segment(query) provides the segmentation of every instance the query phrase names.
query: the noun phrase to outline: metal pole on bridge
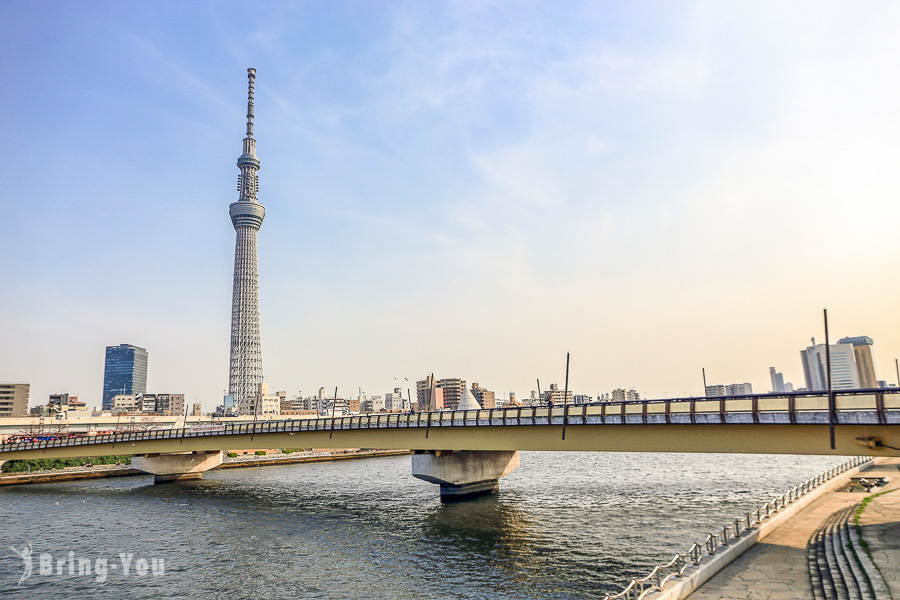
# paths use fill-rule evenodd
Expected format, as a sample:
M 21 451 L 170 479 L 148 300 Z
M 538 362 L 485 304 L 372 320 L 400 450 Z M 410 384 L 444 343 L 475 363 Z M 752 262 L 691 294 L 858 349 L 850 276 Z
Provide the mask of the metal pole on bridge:
M 330 440 L 333 434 L 334 428 L 334 422 L 336 410 L 336 403 L 338 390 L 337 385 L 335 389 L 335 394 L 333 402 L 333 407 L 331 423 L 331 427 L 329 437 Z
M 184 420 L 181 437 L 179 443 L 179 444 L 183 444 L 183 442 L 187 428 L 188 407 L 186 405 L 185 410 Z M 252 440 L 252 435 L 251 438 Z
M 436 405 L 431 405 L 434 401 L 435 393 L 435 385 L 434 374 L 432 371 L 431 377 L 429 393 L 429 397 L 427 401 L 428 411 L 428 417 L 426 427 L 426 433 L 425 435 L 426 439 L 429 437 L 430 427 L 432 417 L 431 412 L 436 410 Z
M 565 440 L 565 436 L 566 428 L 568 420 L 568 392 L 569 370 L 569 365 L 570 353 L 567 352 L 566 368 L 566 372 L 564 392 L 564 416 L 562 432 L 562 439 Z
M 828 395 L 829 417 L 830 449 L 835 449 L 835 432 L 834 428 L 836 419 L 836 415 L 835 398 L 832 387 L 832 381 L 830 355 L 829 334 L 827 308 L 823 309 L 824 317 L 826 356 L 826 367 Z
M 703 383 L 704 397 L 708 397 L 707 390 L 707 382 L 705 372 L 705 368 L 702 368 Z

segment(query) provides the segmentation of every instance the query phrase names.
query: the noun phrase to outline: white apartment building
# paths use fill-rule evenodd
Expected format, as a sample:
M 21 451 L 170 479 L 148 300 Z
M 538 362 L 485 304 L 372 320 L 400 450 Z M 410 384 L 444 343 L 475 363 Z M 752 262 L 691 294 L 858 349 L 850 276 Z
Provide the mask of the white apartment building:
M 856 389 L 861 387 L 854 351 L 853 344 L 830 344 L 828 350 L 830 354 L 832 389 Z M 826 344 L 819 344 L 808 347 L 801 351 L 801 358 L 807 390 L 828 390 L 828 385 L 826 365 Z
M 257 395 L 250 397 L 236 400 L 236 406 L 241 416 L 276 416 L 280 414 L 280 408 L 283 391 L 278 395 L 269 395 L 268 383 L 259 383 Z

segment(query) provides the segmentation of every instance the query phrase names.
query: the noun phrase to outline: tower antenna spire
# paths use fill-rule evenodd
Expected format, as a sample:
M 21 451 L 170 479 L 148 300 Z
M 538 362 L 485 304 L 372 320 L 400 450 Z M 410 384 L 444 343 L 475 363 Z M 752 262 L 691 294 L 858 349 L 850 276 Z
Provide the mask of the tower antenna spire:
M 237 188 L 240 195 L 239 201 L 258 202 L 257 196 L 258 192 L 258 179 L 257 172 L 260 167 L 260 163 L 255 152 L 256 141 L 253 137 L 254 97 L 254 89 L 256 69 L 248 67 L 248 94 L 247 117 L 246 136 L 243 140 L 243 154 L 238 158 L 237 165 L 240 170 Z
M 248 138 L 252 138 L 253 136 L 254 101 L 254 88 L 256 72 L 256 68 L 248 68 L 248 97 L 247 120 L 247 127 L 246 134 Z

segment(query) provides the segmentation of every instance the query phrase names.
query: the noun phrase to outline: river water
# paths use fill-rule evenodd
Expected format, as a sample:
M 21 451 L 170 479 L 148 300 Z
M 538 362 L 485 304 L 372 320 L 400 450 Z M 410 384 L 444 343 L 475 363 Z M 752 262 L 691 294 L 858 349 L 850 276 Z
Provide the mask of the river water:
M 156 486 L 148 476 L 0 488 L 0 598 L 55 599 L 73 598 L 382 599 L 587 599 L 620 589 L 632 576 L 644 576 L 653 565 L 703 539 L 706 533 L 842 459 L 835 457 L 612 453 L 522 452 L 520 468 L 502 480 L 500 494 L 455 504 L 440 504 L 437 486 L 411 478 L 409 456 L 213 471 L 202 480 Z M 21 552 L 31 544 L 32 573 L 19 585 L 26 564 L 11 548 Z

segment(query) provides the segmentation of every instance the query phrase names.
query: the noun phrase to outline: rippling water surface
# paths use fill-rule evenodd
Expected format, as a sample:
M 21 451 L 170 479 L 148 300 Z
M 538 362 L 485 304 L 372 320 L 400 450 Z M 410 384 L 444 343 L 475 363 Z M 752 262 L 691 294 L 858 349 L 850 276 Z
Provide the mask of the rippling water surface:
M 590 598 L 619 589 L 629 578 L 646 574 L 653 565 L 703 539 L 705 533 L 835 463 L 836 457 L 522 452 L 520 468 L 501 481 L 501 494 L 462 503 L 441 505 L 436 486 L 411 478 L 409 456 L 209 472 L 201 481 L 154 486 L 149 476 L 0 488 L 0 595 L 4 598 L 199 598 L 422 599 L 477 598 L 506 599 Z M 74 558 L 109 559 L 108 580 L 98 583 L 96 575 L 40 574 L 38 555 L 67 560 L 71 551 Z M 164 574 L 157 576 L 121 572 L 119 553 L 164 560 Z M 33 575 L 17 586 L 25 564 L 9 547 L 21 549 L 31 542 L 33 549 Z

